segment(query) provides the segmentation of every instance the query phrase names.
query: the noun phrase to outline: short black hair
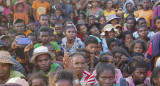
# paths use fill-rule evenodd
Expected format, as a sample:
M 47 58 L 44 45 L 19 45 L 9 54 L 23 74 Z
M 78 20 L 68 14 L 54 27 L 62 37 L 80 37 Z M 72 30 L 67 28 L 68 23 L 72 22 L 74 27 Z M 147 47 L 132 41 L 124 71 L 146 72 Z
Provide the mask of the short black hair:
M 39 30 L 39 35 L 41 31 L 42 32 L 48 32 L 50 36 L 50 30 L 48 29 L 51 29 L 47 26 L 41 26 Z
M 139 26 L 138 26 L 137 30 L 139 33 L 139 29 L 141 29 L 143 27 L 147 29 L 148 29 L 148 27 L 143 25 Z
M 108 61 L 109 57 L 107 56 L 113 56 L 111 52 L 105 52 L 106 53 L 102 53 L 100 56 L 99 61 L 100 64 L 108 63 Z
M 96 78 L 98 81 L 99 77 L 100 73 L 101 73 L 106 70 L 112 71 L 112 72 L 115 77 L 115 67 L 111 64 L 106 64 L 108 63 L 104 64 L 99 64 L 96 70 L 97 73 Z
M 110 44 L 114 42 L 118 43 L 117 42 L 115 38 L 109 38 L 107 41 L 108 48 Z
M 136 19 L 134 18 L 128 18 L 126 21 L 126 22 L 130 20 L 134 21 L 134 25 L 136 25 Z
M 104 15 L 100 15 L 102 16 L 99 16 L 98 20 L 99 22 L 101 18 L 107 19 L 106 18 Z
M 125 57 L 129 57 L 129 53 L 123 48 L 119 47 L 117 48 L 116 48 L 112 50 L 112 54 L 115 56 L 116 53 L 122 53 L 120 54 L 127 56 Z
M 141 17 L 141 19 L 140 17 L 137 21 L 137 23 L 138 25 L 141 20 L 147 21 L 146 20 L 146 19 Z
M 42 14 L 39 16 L 39 20 L 40 20 L 42 16 L 46 16 L 48 19 L 48 15 L 46 14 Z
M 141 44 L 143 48 L 143 52 L 145 52 L 147 50 L 147 46 L 145 41 L 143 40 L 135 40 L 131 43 L 130 47 L 130 51 L 133 52 L 134 48 L 136 43 L 140 43 Z
M 156 16 L 154 19 L 154 25 L 159 18 L 160 20 L 160 16 Z
M 86 46 L 91 43 L 97 44 L 98 46 L 98 41 L 95 37 L 89 36 L 85 39 L 84 43 L 85 45 Z
M 13 24 L 22 23 L 23 23 L 25 27 L 25 23 L 23 19 L 16 19 L 13 23 Z
M 87 19 L 88 22 L 89 20 L 89 18 L 92 17 L 95 19 L 96 18 L 92 15 L 89 15 Z
M 86 14 L 84 12 L 80 12 L 79 15 L 81 14 L 85 17 L 83 18 L 86 19 Z
M 151 81 L 155 86 L 155 82 L 154 84 L 153 79 L 158 79 L 160 76 L 160 66 L 157 67 L 156 66 L 152 72 Z
M 80 48 L 75 50 L 77 51 L 75 52 L 80 52 L 78 53 L 84 52 L 89 54 L 91 53 L 84 48 Z
M 138 56 L 142 56 L 143 58 L 144 54 L 143 53 L 137 52 L 133 52 L 131 56 L 132 57 Z
M 129 34 L 131 34 L 133 37 L 132 31 L 128 30 L 127 30 L 123 32 L 122 35 L 123 40 L 125 40 L 125 36 Z
M 69 25 L 65 27 L 64 32 L 66 32 L 69 28 L 73 28 L 75 31 L 76 32 L 77 32 L 77 28 L 76 27 L 72 25 Z
M 37 40 L 37 36 L 33 33 L 29 33 L 27 37 L 31 36 L 35 36 Z
M 16 36 L 23 35 L 26 37 L 26 35 L 22 32 L 18 32 L 14 35 Z

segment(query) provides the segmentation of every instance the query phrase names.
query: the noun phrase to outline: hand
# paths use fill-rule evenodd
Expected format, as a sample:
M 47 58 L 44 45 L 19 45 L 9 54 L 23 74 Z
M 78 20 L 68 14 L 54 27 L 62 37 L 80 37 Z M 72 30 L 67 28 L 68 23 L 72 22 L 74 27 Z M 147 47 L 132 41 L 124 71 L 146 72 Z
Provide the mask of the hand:
M 72 70 L 72 64 L 73 66 L 72 60 L 73 59 L 68 56 L 68 52 L 64 52 L 63 63 L 64 65 L 64 69 L 71 70 Z
M 16 49 L 18 48 L 17 40 L 16 40 L 12 43 L 11 48 L 15 50 Z
M 24 53 L 26 53 L 30 51 L 32 48 L 33 50 L 33 46 L 32 41 L 30 45 L 29 43 L 24 49 Z

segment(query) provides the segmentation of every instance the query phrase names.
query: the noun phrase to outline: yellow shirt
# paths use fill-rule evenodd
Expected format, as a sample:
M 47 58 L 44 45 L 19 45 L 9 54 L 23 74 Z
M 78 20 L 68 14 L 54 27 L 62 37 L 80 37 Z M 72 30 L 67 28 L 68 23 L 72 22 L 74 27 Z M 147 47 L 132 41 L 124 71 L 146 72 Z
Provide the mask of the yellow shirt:
M 113 10 L 112 10 L 109 12 L 105 10 L 102 12 L 104 12 L 104 16 L 107 16 L 112 14 L 116 14 L 117 13 Z
M 144 17 L 147 22 L 147 27 L 150 27 L 152 16 L 153 18 L 153 11 L 151 10 L 146 11 L 142 10 L 138 10 L 140 11 L 137 11 L 135 15 L 137 18 L 141 18 L 142 17 L 143 19 Z
M 51 27 L 54 31 L 53 34 L 56 35 L 57 34 L 54 27 L 50 26 L 50 29 Z

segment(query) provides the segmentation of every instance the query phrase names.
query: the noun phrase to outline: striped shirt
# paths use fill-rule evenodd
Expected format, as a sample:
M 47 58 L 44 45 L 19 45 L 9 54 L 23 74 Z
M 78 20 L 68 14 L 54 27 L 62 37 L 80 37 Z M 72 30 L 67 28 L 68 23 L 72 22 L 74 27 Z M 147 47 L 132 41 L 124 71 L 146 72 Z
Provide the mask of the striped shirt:
M 89 72 L 85 71 L 83 72 L 83 76 L 81 80 L 80 81 L 80 82 L 82 86 L 86 86 L 88 84 L 94 84 L 95 82 L 95 75 Z

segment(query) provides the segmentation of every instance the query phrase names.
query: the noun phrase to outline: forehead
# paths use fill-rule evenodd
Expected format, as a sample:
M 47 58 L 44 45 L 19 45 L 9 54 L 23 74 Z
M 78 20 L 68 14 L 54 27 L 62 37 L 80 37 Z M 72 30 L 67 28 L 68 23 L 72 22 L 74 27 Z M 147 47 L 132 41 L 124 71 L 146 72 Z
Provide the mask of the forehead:
M 41 33 L 40 31 L 40 35 L 49 35 L 49 32 L 42 31 Z
M 74 55 L 72 58 L 74 63 L 76 60 L 76 62 L 79 61 L 83 61 L 83 63 L 85 59 L 84 58 L 82 55 Z
M 48 19 L 48 17 L 46 16 L 41 16 L 40 19 Z
M 50 58 L 49 54 L 41 54 L 37 56 L 36 59 L 38 60 L 49 59 Z
M 19 35 L 15 37 L 16 39 L 19 38 L 25 38 L 25 35 Z
M 20 22 L 13 25 L 17 26 L 24 26 L 24 23 Z

